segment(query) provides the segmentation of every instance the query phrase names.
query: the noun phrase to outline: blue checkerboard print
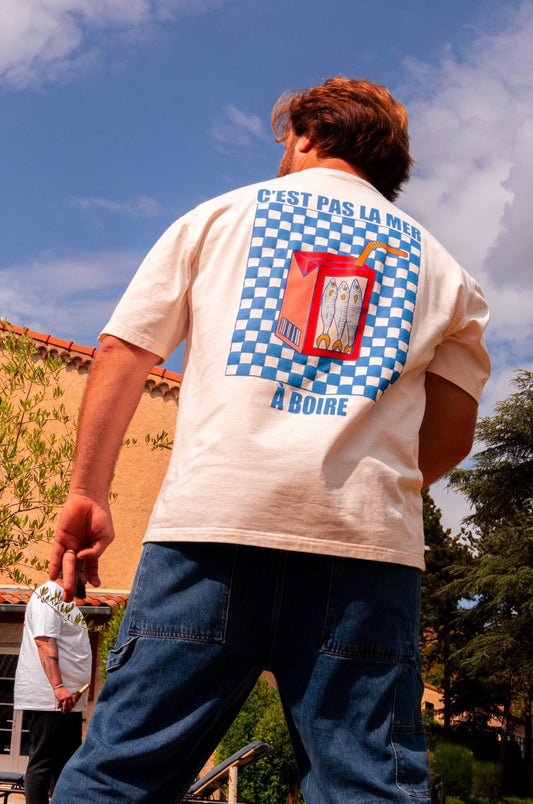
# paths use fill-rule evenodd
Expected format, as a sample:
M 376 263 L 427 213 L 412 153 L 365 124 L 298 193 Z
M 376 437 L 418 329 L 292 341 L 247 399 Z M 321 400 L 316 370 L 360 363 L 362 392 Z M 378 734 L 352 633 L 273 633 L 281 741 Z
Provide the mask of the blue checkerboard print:
M 258 204 L 252 235 L 245 279 L 226 369 L 226 375 L 250 376 L 264 378 L 317 394 L 360 395 L 376 400 L 398 377 L 404 366 L 408 351 L 417 292 L 420 260 L 420 243 L 400 231 L 387 226 L 307 208 L 272 202 Z M 377 272 L 365 325 L 359 357 L 354 361 L 300 354 L 278 338 L 275 333 L 292 254 L 294 250 L 324 252 L 359 256 L 367 243 L 376 240 L 407 252 L 410 258 L 402 258 L 379 249 L 371 252 L 365 263 Z

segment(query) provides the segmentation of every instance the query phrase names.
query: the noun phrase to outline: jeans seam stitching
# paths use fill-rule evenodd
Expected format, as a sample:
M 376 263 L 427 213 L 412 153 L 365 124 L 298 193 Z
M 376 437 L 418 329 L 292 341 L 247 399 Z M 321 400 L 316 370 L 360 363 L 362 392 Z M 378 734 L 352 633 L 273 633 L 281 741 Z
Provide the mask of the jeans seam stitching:
M 429 794 L 429 790 L 424 790 L 410 791 L 406 786 L 401 784 L 398 777 L 399 773 L 399 763 L 400 765 L 398 754 L 393 737 L 394 729 L 398 727 L 399 724 L 395 724 L 397 707 L 398 691 L 403 673 L 405 672 L 406 663 L 401 663 L 401 671 L 396 682 L 395 687 L 391 721 L 391 727 L 390 740 L 395 758 L 395 782 L 397 787 L 403 792 L 413 798 L 427 798 Z
M 277 573 L 277 581 L 275 593 L 272 604 L 271 625 L 270 629 L 271 635 L 270 644 L 268 652 L 267 665 L 269 669 L 272 665 L 275 651 L 279 621 L 283 604 L 283 600 L 285 592 L 285 585 L 287 573 L 288 555 L 286 551 L 281 553 L 283 557 L 283 563 Z
M 224 608 L 225 612 L 223 620 L 222 635 L 221 644 L 225 644 L 226 640 L 229 617 L 233 587 L 233 583 L 235 575 L 238 550 L 238 546 L 234 546 L 232 566 L 227 585 L 224 598 Z

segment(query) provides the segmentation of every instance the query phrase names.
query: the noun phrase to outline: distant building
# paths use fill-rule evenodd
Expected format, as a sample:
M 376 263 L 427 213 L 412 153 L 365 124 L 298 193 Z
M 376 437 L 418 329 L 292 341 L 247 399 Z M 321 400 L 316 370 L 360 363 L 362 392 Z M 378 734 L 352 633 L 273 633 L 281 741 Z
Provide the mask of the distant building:
M 444 724 L 444 694 L 442 689 L 424 682 L 424 689 L 422 703 L 422 710 L 428 715 L 438 722 Z M 510 733 L 507 738 L 518 745 L 522 757 L 524 753 L 525 729 L 525 725 L 523 720 L 519 718 L 512 718 Z M 487 728 L 494 733 L 500 742 L 502 738 L 503 716 L 503 711 L 501 717 L 491 715 L 487 720 Z M 459 725 L 463 719 L 462 717 L 457 717 L 453 719 L 454 725 Z

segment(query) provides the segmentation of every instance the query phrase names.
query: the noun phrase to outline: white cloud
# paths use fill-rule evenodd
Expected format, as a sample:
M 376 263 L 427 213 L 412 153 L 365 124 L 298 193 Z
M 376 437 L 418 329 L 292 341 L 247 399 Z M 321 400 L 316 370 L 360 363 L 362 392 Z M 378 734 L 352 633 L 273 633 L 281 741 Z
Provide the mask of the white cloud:
M 95 45 L 93 39 L 103 29 L 109 34 L 110 29 L 127 30 L 131 34 L 143 35 L 147 26 L 173 19 L 180 13 L 204 11 L 225 1 L 223 0 L 2 0 L 0 7 L 0 83 L 4 88 L 22 89 L 45 82 L 74 77 L 102 61 L 106 45 Z
M 120 252 L 103 252 L 99 253 L 84 254 L 58 259 L 45 255 L 26 264 L 14 265 L 0 271 L 0 318 L 5 318 L 13 324 L 26 326 L 37 331 L 68 339 L 74 339 L 87 345 L 95 345 L 98 333 L 105 324 L 130 279 L 144 255 Z
M 441 520 L 442 524 L 445 529 L 450 529 L 452 536 L 460 534 L 463 519 L 471 513 L 467 498 L 461 493 L 448 488 L 446 479 L 441 479 L 432 485 L 429 490 L 431 495 L 442 514 Z
M 500 232 L 487 256 L 485 268 L 497 286 L 511 285 L 522 290 L 525 284 L 531 285 L 531 255 L 533 251 L 533 228 L 531 224 L 531 211 L 533 176 L 533 111 L 530 109 L 531 118 L 523 122 L 518 129 L 513 149 L 513 159 L 512 166 L 505 184 L 510 196 L 505 205 L 501 221 Z
M 502 366 L 501 370 L 495 372 L 482 398 L 482 402 L 480 406 L 480 416 L 491 416 L 494 412 L 494 406 L 516 392 L 516 388 L 512 383 L 513 378 L 515 377 L 518 366 L 508 365 L 510 366 Z M 523 362 L 519 367 L 533 372 L 533 359 L 528 362 Z
M 533 51 L 529 45 L 533 36 L 533 5 L 523 2 L 512 15 L 508 12 L 506 27 L 495 34 L 480 33 L 466 55 L 447 54 L 446 59 L 434 69 L 411 62 L 409 66 L 412 82 L 410 90 L 418 98 L 409 104 L 413 152 L 417 161 L 415 175 L 404 197 L 404 203 L 424 220 L 474 270 L 489 270 L 487 258 L 494 244 L 512 225 L 512 210 L 518 178 L 533 173 L 533 154 L 528 137 L 533 113 Z M 500 275 L 507 273 L 501 265 L 499 270 L 493 266 L 492 271 Z
M 253 148 L 258 141 L 266 141 L 267 135 L 263 122 L 258 116 L 246 113 L 232 105 L 227 105 L 211 129 L 211 134 L 217 144 L 225 149 L 238 150 Z
M 407 101 L 411 122 L 412 150 L 417 162 L 415 173 L 400 203 L 422 221 L 480 282 L 491 307 L 492 315 L 487 335 L 495 371 L 487 389 L 486 398 L 502 399 L 511 391 L 502 387 L 502 378 L 509 378 L 511 369 L 529 366 L 533 360 L 533 284 L 530 267 L 530 255 L 533 248 L 533 228 L 530 223 L 531 189 L 533 182 L 533 52 L 533 3 L 510 3 L 496 11 L 497 17 L 484 19 L 485 31 L 478 32 L 467 53 L 458 54 L 448 47 L 445 57 L 437 67 L 411 62 L 407 65 L 412 80 L 398 94 Z
M 148 196 L 141 195 L 134 198 L 119 202 L 101 198 L 90 197 L 86 198 L 74 197 L 70 200 L 71 205 L 85 210 L 98 209 L 108 212 L 135 216 L 150 217 L 158 215 L 162 209 L 159 203 L 154 199 Z

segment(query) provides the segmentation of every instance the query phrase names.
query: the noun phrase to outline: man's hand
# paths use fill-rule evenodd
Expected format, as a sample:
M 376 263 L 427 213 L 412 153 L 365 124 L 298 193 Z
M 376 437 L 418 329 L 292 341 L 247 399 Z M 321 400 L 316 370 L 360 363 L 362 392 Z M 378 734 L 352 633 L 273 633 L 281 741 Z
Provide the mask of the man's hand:
M 54 690 L 54 695 L 58 703 L 58 707 L 62 713 L 66 713 L 71 712 L 76 703 L 76 701 L 73 696 L 65 686 L 61 686 Z
M 106 336 L 93 361 L 81 408 L 75 458 L 71 479 L 69 496 L 58 522 L 50 565 L 50 578 L 56 581 L 61 565 L 64 572 L 64 601 L 71 602 L 81 561 L 85 560 L 85 568 L 88 582 L 96 586 L 100 585 L 98 570 L 99 558 L 115 536 L 108 504 L 108 495 L 115 464 L 126 429 L 140 399 L 148 372 L 160 360 L 157 355 L 112 336 Z
M 55 535 L 54 544 L 50 561 L 49 572 L 51 580 L 56 580 L 62 566 L 63 572 L 64 601 L 68 602 L 72 601 L 82 559 L 88 582 L 94 586 L 101 585 L 98 570 L 99 558 L 114 538 L 114 530 L 108 503 L 102 504 L 81 494 L 71 493 L 61 513 Z

